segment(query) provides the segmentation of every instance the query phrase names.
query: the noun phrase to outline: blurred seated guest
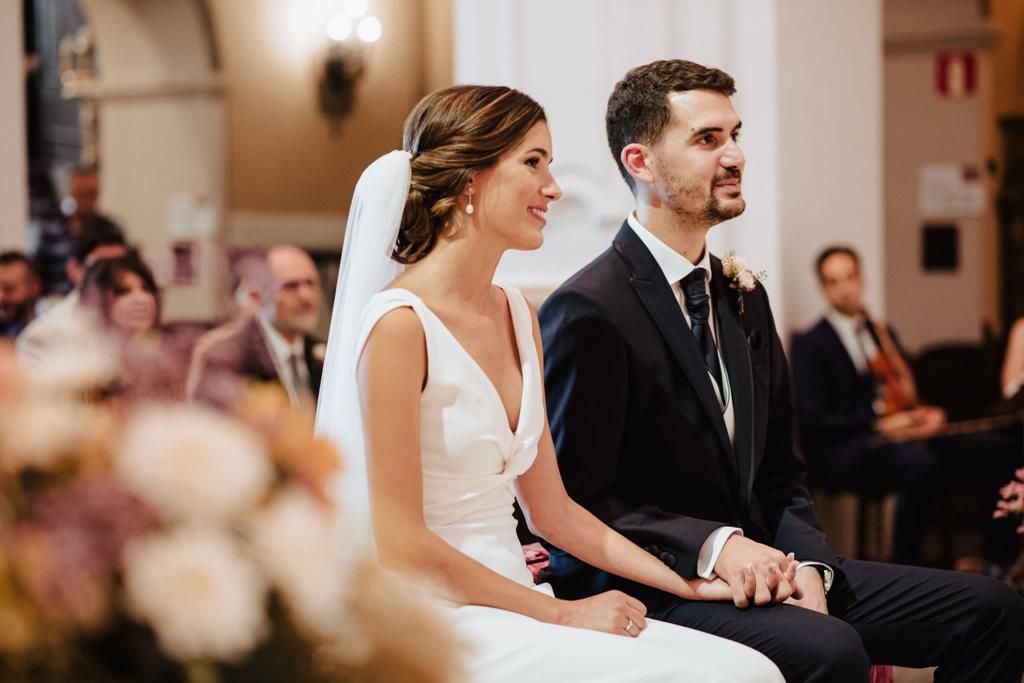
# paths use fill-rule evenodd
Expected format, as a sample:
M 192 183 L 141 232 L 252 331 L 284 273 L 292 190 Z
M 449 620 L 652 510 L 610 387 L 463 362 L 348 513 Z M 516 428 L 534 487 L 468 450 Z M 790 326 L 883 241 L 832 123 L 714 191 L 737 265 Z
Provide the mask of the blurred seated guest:
M 122 340 L 141 339 L 158 333 L 159 315 L 159 293 L 154 277 L 146 264 L 135 253 L 97 260 L 85 273 L 79 290 L 82 305 L 96 311 L 106 330 Z
M 913 377 L 891 327 L 871 319 L 866 313 L 863 298 L 863 285 L 858 254 L 848 247 L 832 247 L 822 252 L 816 262 L 818 281 L 831 310 L 815 325 L 793 339 L 790 356 L 794 383 L 795 405 L 808 460 L 809 478 L 817 486 L 828 491 L 862 491 L 870 485 L 899 492 L 894 531 L 892 560 L 913 565 L 920 560 L 920 541 L 927 524 L 927 508 L 935 465 L 935 454 L 921 441 L 936 434 L 946 422 L 942 410 L 918 404 Z
M 123 232 L 115 221 L 99 213 L 100 179 L 96 169 L 81 167 L 72 172 L 69 182 L 69 196 L 63 203 L 63 215 L 59 212 L 39 217 L 37 243 L 35 255 L 37 268 L 43 281 L 45 296 L 64 296 L 74 289 L 76 282 L 64 265 L 75 250 L 75 242 L 84 229 L 94 226 L 106 231 Z M 39 179 L 41 184 L 48 182 L 48 176 Z M 48 191 L 52 193 L 52 183 Z
M 920 403 L 912 373 L 891 326 L 872 319 L 865 311 L 859 256 L 851 248 L 839 246 L 823 250 L 816 263 L 819 282 L 831 310 L 810 331 L 794 336 L 790 357 L 794 381 L 795 404 L 808 459 L 810 480 L 826 491 L 899 491 L 891 554 L 894 562 L 913 564 L 920 562 L 921 541 L 928 524 L 929 504 L 944 482 L 975 481 L 987 487 L 1003 482 L 1019 460 L 1020 446 L 1009 432 L 981 431 L 954 436 L 942 436 L 947 425 L 944 410 Z M 986 511 L 978 509 L 977 523 L 984 528 L 984 555 L 991 571 L 999 572 L 1011 547 L 1006 525 L 986 522 Z
M 123 256 L 129 251 L 121 229 L 102 223 L 92 223 L 84 226 L 75 238 L 73 248 L 64 265 L 69 279 L 77 287 L 81 282 L 86 268 L 102 259 Z M 69 319 L 76 315 L 79 303 L 79 292 L 75 289 L 65 296 L 57 303 L 48 308 L 32 321 L 17 338 L 16 346 L 19 360 L 26 369 L 43 362 L 48 339 L 66 329 Z
M 261 296 L 259 310 L 228 333 L 192 356 L 197 379 L 190 397 L 224 408 L 233 406 L 248 381 L 278 383 L 286 391 L 293 406 L 302 409 L 314 409 L 322 372 L 324 345 L 313 337 L 321 305 L 319 274 L 311 257 L 303 250 L 291 245 L 277 245 L 267 252 L 266 261 L 270 277 L 267 289 Z
M 261 308 L 263 296 L 272 290 L 271 277 L 266 260 L 266 253 L 262 250 L 247 252 L 232 260 L 230 267 L 230 300 L 227 306 L 227 321 L 202 335 L 196 341 L 192 352 L 185 383 L 185 394 L 190 399 L 195 398 L 209 352 L 212 348 L 236 335 L 252 321 Z
M 183 398 L 184 363 L 165 348 L 161 325 L 161 306 L 159 289 L 151 270 L 137 254 L 129 253 L 123 256 L 97 260 L 85 273 L 79 288 L 81 309 L 92 314 L 102 331 L 114 342 L 114 350 L 119 353 L 122 371 L 117 389 L 119 394 L 134 399 L 150 399 L 173 400 Z
M 15 338 L 35 318 L 40 294 L 40 281 L 29 258 L 24 253 L 17 251 L 0 252 L 0 337 Z

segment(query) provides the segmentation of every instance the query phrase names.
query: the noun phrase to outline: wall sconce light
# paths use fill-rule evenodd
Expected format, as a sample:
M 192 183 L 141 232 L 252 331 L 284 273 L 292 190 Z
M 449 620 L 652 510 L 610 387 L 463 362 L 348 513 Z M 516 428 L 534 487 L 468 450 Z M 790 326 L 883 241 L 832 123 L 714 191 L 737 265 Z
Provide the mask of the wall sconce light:
M 338 132 L 341 123 L 351 112 L 355 103 L 356 87 L 365 70 L 364 51 L 367 45 L 379 40 L 384 29 L 376 16 L 367 14 L 367 0 L 343 0 L 341 7 L 342 11 L 331 15 L 326 22 L 326 33 L 331 42 L 322 68 L 318 88 L 320 110 L 331 123 L 332 132 Z

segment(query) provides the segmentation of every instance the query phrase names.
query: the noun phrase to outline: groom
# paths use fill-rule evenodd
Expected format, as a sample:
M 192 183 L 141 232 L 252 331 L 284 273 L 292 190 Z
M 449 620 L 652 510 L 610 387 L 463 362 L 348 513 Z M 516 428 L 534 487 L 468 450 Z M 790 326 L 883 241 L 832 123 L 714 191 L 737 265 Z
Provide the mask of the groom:
M 722 71 L 679 60 L 656 62 L 630 70 L 611 93 L 606 116 L 608 143 L 637 204 L 606 251 L 557 290 L 540 310 L 549 416 L 563 478 L 571 497 L 686 578 L 719 576 L 733 588 L 734 603 L 689 602 L 603 574 L 554 549 L 550 576 L 558 594 L 571 597 L 617 587 L 644 601 L 652 617 L 742 642 L 770 656 L 789 681 L 866 681 L 870 662 L 938 667 L 941 680 L 1020 682 L 1024 665 L 1024 602 L 1006 586 L 978 576 L 844 559 L 835 555 L 820 529 L 804 481 L 805 463 L 794 447 L 789 372 L 764 289 L 744 270 L 708 254 L 705 239 L 710 227 L 742 214 L 744 157 L 738 145 L 740 121 L 729 100 L 735 90 L 732 78 Z M 791 586 L 779 572 L 791 551 L 801 565 Z M 754 589 L 744 588 L 744 571 L 755 574 Z

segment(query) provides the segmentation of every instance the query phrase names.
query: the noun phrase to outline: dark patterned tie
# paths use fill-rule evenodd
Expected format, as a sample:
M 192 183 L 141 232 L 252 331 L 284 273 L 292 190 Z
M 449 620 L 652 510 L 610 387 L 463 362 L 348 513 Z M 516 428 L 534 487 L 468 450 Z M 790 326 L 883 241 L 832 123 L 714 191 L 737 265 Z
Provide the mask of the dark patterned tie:
M 720 396 L 724 396 L 722 374 L 717 351 L 710 327 L 710 301 L 705 282 L 706 272 L 703 268 L 695 268 L 691 273 L 681 280 L 681 284 L 690 318 L 690 326 L 706 366 L 717 383 Z
M 301 371 L 305 366 L 305 358 L 298 353 L 294 353 L 289 356 L 289 371 L 291 375 L 290 379 L 295 395 L 297 404 L 294 407 L 301 410 L 310 410 L 315 409 L 315 400 L 308 382 L 308 377 Z

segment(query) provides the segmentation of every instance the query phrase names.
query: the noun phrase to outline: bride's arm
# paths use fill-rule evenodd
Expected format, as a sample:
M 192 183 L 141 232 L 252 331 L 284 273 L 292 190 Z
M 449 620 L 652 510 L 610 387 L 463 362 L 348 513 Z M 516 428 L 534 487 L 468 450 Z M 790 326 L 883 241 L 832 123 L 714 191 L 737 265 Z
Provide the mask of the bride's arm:
M 359 384 L 367 454 L 367 466 L 374 534 L 382 563 L 421 572 L 434 580 L 445 597 L 460 603 L 488 606 L 518 612 L 546 622 L 565 624 L 626 635 L 625 627 L 630 620 L 643 628 L 645 608 L 640 602 L 616 591 L 586 600 L 572 601 L 559 600 L 509 580 L 447 544 L 427 528 L 423 515 L 423 482 L 420 449 L 420 402 L 427 371 L 427 360 L 424 335 L 419 319 L 411 309 L 401 308 L 384 314 L 370 335 L 359 362 Z
M 747 596 L 754 594 L 755 579 L 753 573 L 744 571 L 744 585 L 731 588 L 722 579 L 685 579 L 652 555 L 609 527 L 569 497 L 560 475 L 551 434 L 545 419 L 545 428 L 538 446 L 538 455 L 531 469 L 517 479 L 519 501 L 529 525 L 534 533 L 586 563 L 621 577 L 691 600 L 732 600 L 740 607 L 748 604 Z M 791 585 L 795 577 L 797 563 L 793 558 L 783 576 Z M 538 323 L 534 317 L 534 338 L 539 357 L 542 346 Z M 543 363 L 541 359 L 541 372 L 543 376 Z

